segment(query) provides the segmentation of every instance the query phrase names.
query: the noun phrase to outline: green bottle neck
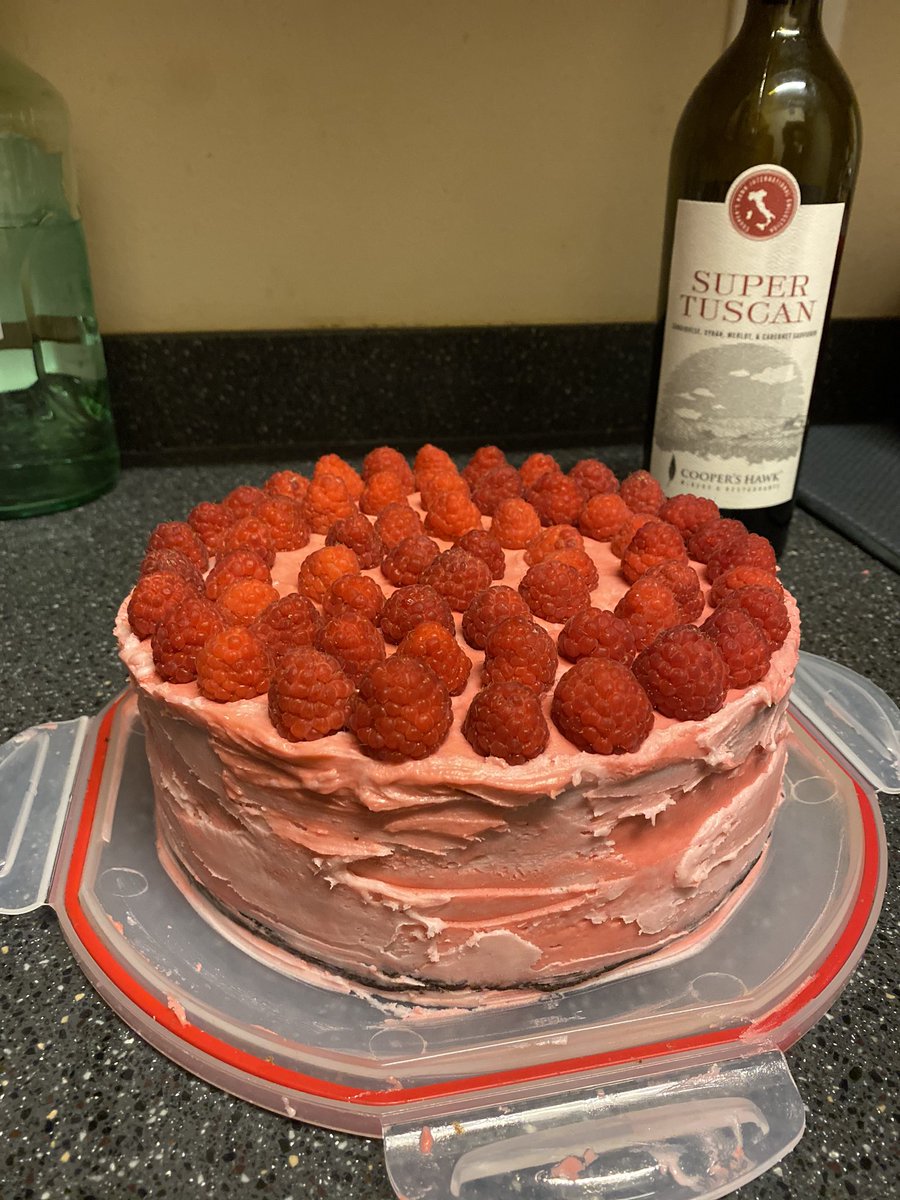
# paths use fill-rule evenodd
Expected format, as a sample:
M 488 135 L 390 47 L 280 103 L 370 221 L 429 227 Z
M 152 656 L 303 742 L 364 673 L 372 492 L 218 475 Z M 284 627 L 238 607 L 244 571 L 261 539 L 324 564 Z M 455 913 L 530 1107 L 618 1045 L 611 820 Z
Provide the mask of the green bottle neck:
M 800 35 L 821 34 L 822 28 L 821 22 L 822 0 L 748 0 L 745 17 L 738 36 L 773 36 L 792 38 Z

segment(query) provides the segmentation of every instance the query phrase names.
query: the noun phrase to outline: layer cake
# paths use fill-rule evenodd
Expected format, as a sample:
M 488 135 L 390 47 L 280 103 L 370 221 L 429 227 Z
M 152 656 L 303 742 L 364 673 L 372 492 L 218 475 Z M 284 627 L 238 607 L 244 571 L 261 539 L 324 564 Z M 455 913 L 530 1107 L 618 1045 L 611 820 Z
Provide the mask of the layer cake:
M 528 761 L 514 764 L 478 753 L 463 734 L 464 719 L 482 682 L 484 653 L 465 643 L 456 612 L 457 639 L 473 665 L 464 691 L 451 698 L 453 723 L 437 750 L 423 758 L 388 762 L 370 752 L 347 728 L 309 741 L 290 741 L 274 728 L 266 694 L 221 703 L 204 696 L 196 681 L 167 682 L 156 669 L 151 637 L 138 637 L 129 624 L 129 596 L 115 622 L 121 655 L 137 691 L 154 788 L 159 841 L 178 868 L 227 914 L 301 957 L 382 990 L 554 987 L 654 950 L 697 927 L 727 898 L 763 852 L 779 805 L 785 759 L 786 707 L 798 653 L 799 621 L 795 601 L 784 592 L 790 630 L 757 683 L 729 690 L 718 710 L 698 720 L 679 720 L 655 711 L 647 738 L 631 753 L 598 754 L 574 745 L 552 721 L 552 687 L 540 697 L 549 730 L 546 748 Z M 582 544 L 598 575 L 589 604 L 612 611 L 630 587 L 608 542 L 585 537 Z M 326 545 L 326 534 L 312 532 L 304 547 L 275 553 L 270 582 L 281 597 L 295 592 L 302 562 Z M 506 548 L 504 576 L 491 582 L 517 589 L 529 568 L 527 548 Z M 703 586 L 704 608 L 695 625 L 711 614 L 705 566 L 691 561 Z M 388 596 L 394 589 L 378 566 L 364 570 Z M 563 625 L 534 618 L 556 640 Z M 423 515 L 422 495 L 413 492 L 408 503 Z M 557 680 L 573 667 L 559 660 Z M 443 552 L 452 542 L 434 537 Z

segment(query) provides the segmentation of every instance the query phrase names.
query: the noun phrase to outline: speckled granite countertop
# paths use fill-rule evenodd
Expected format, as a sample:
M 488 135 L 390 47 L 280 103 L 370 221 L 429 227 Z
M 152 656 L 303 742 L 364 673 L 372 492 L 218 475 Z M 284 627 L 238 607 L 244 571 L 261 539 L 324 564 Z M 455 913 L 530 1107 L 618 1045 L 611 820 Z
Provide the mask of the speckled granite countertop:
M 5 1200 L 130 1197 L 250 1196 L 392 1200 L 379 1143 L 308 1127 L 237 1101 L 190 1076 L 144 1044 L 98 998 L 75 965 L 51 912 L 43 910 L 24 917 L 0 918 L 0 1195 Z M 157 521 L 181 517 L 196 501 L 221 495 L 238 482 L 258 482 L 274 467 L 234 465 L 130 469 L 114 493 L 78 511 L 0 526 L 0 652 L 3 686 L 0 701 L 0 742 L 28 725 L 94 712 L 119 691 L 124 681 L 110 634 L 115 609 L 133 580 L 147 534 Z M 736 1194 L 744 1200 L 849 1196 L 877 1200 L 900 1193 L 897 1098 L 900 1093 L 900 901 L 896 865 L 900 848 L 900 802 L 888 800 L 883 807 L 888 836 L 895 855 L 883 914 L 864 960 L 830 1013 L 788 1054 L 791 1070 L 808 1108 L 806 1133 L 798 1148 L 780 1165 Z M 805 648 L 844 662 L 897 696 L 900 691 L 900 631 L 897 620 L 900 577 L 801 511 L 797 513 L 782 569 L 802 608 Z M 637 449 L 617 448 L 605 456 L 618 471 L 637 466 Z

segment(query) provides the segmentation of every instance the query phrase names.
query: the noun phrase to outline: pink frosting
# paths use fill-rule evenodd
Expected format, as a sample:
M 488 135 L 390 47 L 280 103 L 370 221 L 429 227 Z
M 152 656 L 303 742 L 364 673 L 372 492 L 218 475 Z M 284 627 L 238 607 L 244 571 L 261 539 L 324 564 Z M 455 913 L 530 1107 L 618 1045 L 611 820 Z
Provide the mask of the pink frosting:
M 763 850 L 779 802 L 784 764 L 785 709 L 797 657 L 800 627 L 795 603 L 787 596 L 792 631 L 760 684 L 730 695 L 721 711 L 701 722 L 677 722 L 658 716 L 648 740 L 633 754 L 604 757 L 578 751 L 552 726 L 547 752 L 521 767 L 479 757 L 464 739 L 459 726 L 480 683 L 480 654 L 469 650 L 474 665 L 468 689 L 454 700 L 454 726 L 442 748 L 428 759 L 389 765 L 365 756 L 347 732 L 309 743 L 287 743 L 268 721 L 266 697 L 222 705 L 205 700 L 194 685 L 163 684 L 154 670 L 149 641 L 139 642 L 128 627 L 124 602 L 115 625 L 123 659 L 138 690 L 156 796 L 159 835 L 167 850 L 218 904 L 303 956 L 384 988 L 429 985 L 500 988 L 577 979 L 658 947 L 696 926 L 726 898 Z M 586 541 L 601 577 L 591 603 L 612 608 L 627 586 L 607 545 Z M 278 555 L 272 577 L 281 594 L 294 590 L 299 561 L 324 541 L 314 537 L 305 551 Z M 506 583 L 515 586 L 526 568 L 522 552 L 507 551 Z M 389 591 L 379 571 L 370 572 Z

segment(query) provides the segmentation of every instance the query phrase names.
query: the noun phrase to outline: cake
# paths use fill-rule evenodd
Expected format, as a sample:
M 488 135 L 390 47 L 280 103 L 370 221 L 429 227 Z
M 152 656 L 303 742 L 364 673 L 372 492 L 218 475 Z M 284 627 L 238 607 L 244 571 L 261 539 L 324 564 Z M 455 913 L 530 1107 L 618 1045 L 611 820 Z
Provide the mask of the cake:
M 533 455 L 517 470 L 493 447 L 480 450 L 461 476 L 443 453 L 427 446 L 416 458 L 416 476 L 397 453 L 382 449 L 367 457 L 361 478 L 333 454 L 319 460 L 312 484 L 281 471 L 263 489 L 242 488 L 153 533 L 139 583 L 120 608 L 115 630 L 145 726 L 161 856 L 171 871 L 233 920 L 298 958 L 379 990 L 555 988 L 657 949 L 696 929 L 724 904 L 764 852 L 781 797 L 788 698 L 799 649 L 797 604 L 780 586 L 769 546 L 695 497 L 667 499 L 643 471 L 619 483 L 603 465 L 587 459 L 565 474 L 548 455 Z M 400 588 L 432 588 L 453 602 L 453 654 L 429 661 L 430 645 L 441 642 L 441 620 L 431 621 L 417 643 L 374 608 Z M 394 745 L 390 704 L 371 714 L 388 675 L 425 687 L 402 714 L 413 742 Z M 316 609 L 307 634 L 270 616 L 300 582 Z M 323 671 L 328 704 L 308 695 L 310 662 Z M 360 508 L 369 526 L 404 551 L 378 549 L 360 522 Z M 333 620 L 354 606 L 348 650 Z M 354 562 L 316 553 L 355 541 Z M 555 656 L 543 683 L 528 673 L 548 671 L 543 655 L 551 638 Z M 340 714 L 323 727 L 306 718 L 313 710 Z M 394 640 L 368 646 L 379 620 Z M 498 536 L 463 536 L 474 526 Z M 337 561 L 333 578 L 316 565 Z M 496 604 L 496 620 L 477 620 Z

